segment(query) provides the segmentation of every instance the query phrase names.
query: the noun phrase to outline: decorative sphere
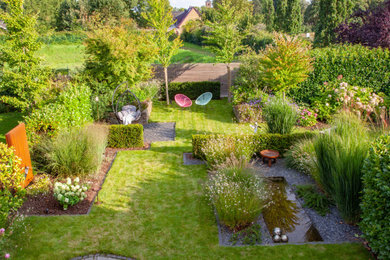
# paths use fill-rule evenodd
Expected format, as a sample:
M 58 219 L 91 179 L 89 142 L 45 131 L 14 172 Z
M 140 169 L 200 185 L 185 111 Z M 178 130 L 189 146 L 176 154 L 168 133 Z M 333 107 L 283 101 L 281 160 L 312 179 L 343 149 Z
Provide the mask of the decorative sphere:
M 283 235 L 282 234 L 281 239 L 283 242 L 287 242 L 288 240 L 288 239 L 287 235 Z
M 273 238 L 274 242 L 279 242 L 281 239 L 282 238 L 278 235 L 275 235 Z
M 281 233 L 281 229 L 279 227 L 275 227 L 274 230 L 274 235 L 279 235 L 280 237 Z

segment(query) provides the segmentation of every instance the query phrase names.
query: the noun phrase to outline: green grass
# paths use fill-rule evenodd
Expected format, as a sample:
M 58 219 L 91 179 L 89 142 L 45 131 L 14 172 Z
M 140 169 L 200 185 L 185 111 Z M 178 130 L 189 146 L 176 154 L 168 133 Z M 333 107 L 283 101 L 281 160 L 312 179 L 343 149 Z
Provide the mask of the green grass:
M 5 134 L 8 132 L 13 128 L 18 125 L 18 121 L 22 121 L 22 114 L 17 112 L 12 112 L 8 113 L 4 113 L 0 114 L 0 142 L 6 143 Z
M 369 259 L 367 251 L 360 244 L 258 246 L 244 247 L 221 247 L 218 243 L 218 231 L 213 211 L 204 198 L 202 186 L 208 176 L 204 165 L 186 166 L 182 165 L 182 152 L 191 152 L 191 135 L 197 133 L 235 133 L 250 131 L 249 125 L 232 124 L 232 108 L 225 100 L 213 101 L 205 108 L 197 106 L 182 110 L 175 105 L 167 107 L 161 103 L 154 103 L 152 120 L 156 122 L 176 122 L 176 141 L 153 143 L 151 150 L 119 152 L 99 195 L 102 204 L 94 205 L 90 215 L 84 216 L 26 217 L 29 228 L 27 233 L 14 235 L 13 240 L 19 244 L 19 248 L 10 253 L 14 259 L 68 259 L 72 257 L 96 253 L 108 253 L 143 259 L 323 259 Z
M 68 69 L 73 70 L 82 68 L 84 61 L 84 53 L 85 47 L 81 44 L 54 44 L 50 45 L 43 45 L 41 49 L 36 53 L 43 61 L 43 65 L 47 66 L 53 69 Z
M 85 47 L 81 44 L 52 44 L 50 45 L 43 45 L 41 49 L 36 54 L 43 60 L 43 64 L 53 69 L 69 69 L 71 70 L 82 69 L 85 57 Z M 206 49 L 196 45 L 188 43 L 184 43 L 184 45 L 179 51 L 172 59 L 173 63 L 212 63 L 216 62 L 214 55 Z

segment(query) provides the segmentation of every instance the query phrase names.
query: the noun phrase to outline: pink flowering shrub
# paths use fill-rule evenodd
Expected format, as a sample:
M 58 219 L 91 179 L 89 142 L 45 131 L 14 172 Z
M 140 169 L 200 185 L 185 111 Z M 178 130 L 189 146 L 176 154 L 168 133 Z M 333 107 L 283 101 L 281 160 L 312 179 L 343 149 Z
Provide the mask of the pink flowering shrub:
M 306 108 L 304 108 L 300 110 L 298 120 L 297 122 L 299 126 L 308 127 L 310 127 L 316 125 L 317 121 L 317 112 L 316 114 L 313 110 Z
M 319 98 L 316 98 L 312 104 L 312 107 L 320 120 L 329 120 L 332 115 L 343 109 L 355 113 L 360 117 L 372 121 L 384 120 L 386 116 L 386 109 L 383 98 L 375 93 L 369 88 L 363 88 L 356 86 L 351 86 L 345 82 L 334 82 L 332 83 L 324 82 L 324 86 L 322 94 Z

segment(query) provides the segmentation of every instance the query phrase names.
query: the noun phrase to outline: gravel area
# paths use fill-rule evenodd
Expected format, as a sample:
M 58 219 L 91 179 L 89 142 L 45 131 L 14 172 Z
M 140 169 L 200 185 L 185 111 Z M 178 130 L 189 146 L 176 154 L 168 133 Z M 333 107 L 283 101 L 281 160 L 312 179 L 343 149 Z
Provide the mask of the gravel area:
M 353 242 L 362 241 L 355 235 L 362 235 L 361 231 L 356 226 L 345 224 L 336 207 L 333 206 L 328 214 L 324 216 L 320 216 L 317 212 L 309 208 L 303 207 L 307 214 L 325 242 Z M 255 164 L 255 169 L 266 177 L 273 177 L 280 176 L 284 177 L 291 188 L 294 192 L 297 189 L 293 185 L 311 184 L 315 184 L 315 182 L 310 176 L 302 174 L 292 169 L 287 168 L 283 159 L 278 159 L 276 164 L 273 164 L 271 168 L 264 164 L 259 159 Z M 304 201 L 297 197 L 297 198 L 301 205 L 304 205 Z
M 144 125 L 144 141 L 145 143 L 149 143 L 161 141 L 174 141 L 175 139 L 175 122 L 170 122 L 166 123 L 149 123 Z

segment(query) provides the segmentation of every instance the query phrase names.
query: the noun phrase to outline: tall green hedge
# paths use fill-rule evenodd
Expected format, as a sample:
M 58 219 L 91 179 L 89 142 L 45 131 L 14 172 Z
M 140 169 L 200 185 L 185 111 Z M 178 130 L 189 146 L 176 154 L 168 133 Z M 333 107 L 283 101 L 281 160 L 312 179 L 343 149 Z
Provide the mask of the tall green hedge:
M 367 239 L 372 250 L 377 254 L 379 259 L 390 259 L 390 135 L 386 135 L 377 139 L 370 149 L 368 158 L 366 160 L 363 167 L 363 194 L 361 206 L 362 212 L 362 219 L 360 226 L 365 238 Z
M 220 97 L 220 82 L 216 82 L 204 81 L 202 82 L 175 82 L 169 83 L 169 95 L 170 99 L 173 99 L 176 94 L 183 94 L 187 96 L 191 99 L 193 100 L 195 99 L 202 94 L 206 92 L 211 92 L 213 95 L 213 99 L 219 99 Z M 166 100 L 165 92 L 166 91 L 162 91 L 162 100 Z
M 245 139 L 248 140 L 248 145 L 252 146 L 254 152 L 257 153 L 263 150 L 268 149 L 277 150 L 282 154 L 288 150 L 296 141 L 306 138 L 312 138 L 317 134 L 313 132 L 305 132 L 303 133 L 296 133 L 283 135 L 279 134 L 265 134 L 251 135 L 247 135 Z M 220 138 L 221 142 L 223 142 L 224 138 L 233 137 L 243 139 L 242 136 L 236 135 L 237 136 L 219 135 L 192 135 L 193 156 L 197 158 L 204 158 L 204 154 L 201 149 L 206 145 L 208 140 L 217 136 Z
M 387 95 L 390 95 L 390 50 L 378 48 L 371 49 L 358 45 L 338 45 L 325 48 L 319 48 L 312 50 L 312 55 L 315 59 L 314 66 L 314 71 L 310 74 L 308 79 L 299 85 L 299 87 L 290 91 L 290 95 L 297 101 L 311 103 L 312 98 L 319 94 L 324 82 L 334 81 L 338 75 L 343 75 L 343 80 L 351 85 L 363 87 L 371 87 L 376 93 L 383 92 Z
M 108 147 L 117 148 L 131 148 L 142 147 L 144 146 L 143 131 L 143 126 L 140 124 L 132 124 L 128 125 L 110 125 L 109 133 L 108 138 Z

